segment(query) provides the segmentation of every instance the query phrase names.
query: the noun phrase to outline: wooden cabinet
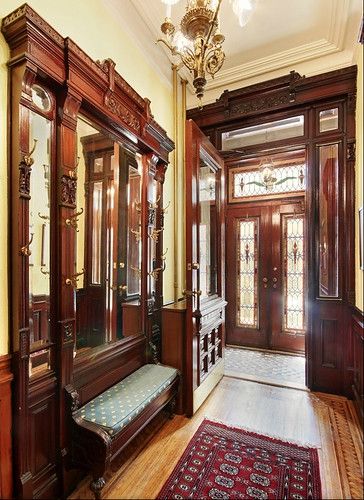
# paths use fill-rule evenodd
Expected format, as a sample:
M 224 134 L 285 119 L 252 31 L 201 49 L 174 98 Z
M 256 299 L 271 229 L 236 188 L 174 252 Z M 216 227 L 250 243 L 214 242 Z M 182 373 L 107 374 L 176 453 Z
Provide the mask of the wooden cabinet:
M 77 471 L 72 470 L 69 429 L 65 409 L 65 387 L 70 384 L 78 390 L 83 404 L 150 360 L 160 356 L 161 307 L 163 299 L 162 276 L 165 265 L 163 253 L 163 181 L 173 143 L 151 115 L 150 101 L 141 97 L 119 74 L 112 60 L 94 61 L 71 40 L 60 35 L 28 5 L 24 5 L 2 20 L 2 32 L 10 48 L 9 73 L 11 103 L 10 186 L 11 256 L 11 322 L 14 381 L 13 430 L 15 495 L 20 498 L 58 498 L 67 496 L 77 480 Z

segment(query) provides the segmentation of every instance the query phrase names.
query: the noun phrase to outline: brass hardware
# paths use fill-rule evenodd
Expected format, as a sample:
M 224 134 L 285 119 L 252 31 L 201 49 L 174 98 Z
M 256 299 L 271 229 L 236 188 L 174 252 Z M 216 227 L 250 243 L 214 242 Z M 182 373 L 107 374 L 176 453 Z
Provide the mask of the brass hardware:
M 157 281 L 159 277 L 159 273 L 164 271 L 165 269 L 165 265 L 164 268 L 160 267 L 157 268 L 152 271 L 148 272 L 148 275 L 152 277 Z
M 127 291 L 128 286 L 126 285 L 120 285 L 119 288 L 120 291 Z
M 36 139 L 34 139 L 33 147 L 29 153 L 29 154 L 24 156 L 23 160 L 26 165 L 30 167 L 33 165 L 34 161 L 35 160 L 31 157 L 34 152 L 35 151 L 38 140 Z
M 140 229 L 139 231 L 131 229 L 130 230 L 132 234 L 134 234 L 136 241 L 136 242 L 140 242 L 141 240 L 141 233 Z
M 263 280 L 264 283 L 267 283 L 268 282 L 268 278 L 264 277 Z
M 166 260 L 166 256 L 168 252 L 168 247 L 167 247 L 165 252 L 163 253 L 162 253 L 161 257 L 162 261 L 165 261 Z
M 125 267 L 125 263 L 124 262 L 120 262 L 119 264 L 119 268 L 122 269 L 126 268 Z
M 127 285 L 111 285 L 110 288 L 112 291 L 116 291 L 119 290 L 119 292 L 126 291 L 127 289 Z
M 154 229 L 153 228 L 152 233 L 149 234 L 150 238 L 154 240 L 157 244 L 158 243 L 159 237 L 159 233 L 163 231 L 165 229 L 163 228 L 159 229 Z
M 182 292 L 182 295 L 188 297 L 196 296 L 200 296 L 202 295 L 202 291 L 200 290 L 188 290 L 184 289 Z
M 46 215 L 42 215 L 39 211 L 38 214 L 38 215 L 41 219 L 46 220 L 50 220 L 50 216 Z
M 189 263 L 187 264 L 187 268 L 189 271 L 193 269 L 194 270 L 198 270 L 200 267 L 199 263 L 195 262 L 191 263 L 193 264 Z
M 275 273 L 277 271 L 277 267 L 274 267 L 273 270 Z
M 42 268 L 44 267 L 43 265 L 40 269 L 41 273 L 44 275 L 50 275 L 50 271 L 47 271 Z
M 65 224 L 71 227 L 77 232 L 79 232 L 78 225 L 78 217 L 83 214 L 84 211 L 82 207 L 80 211 L 75 213 L 65 220 Z
M 160 199 L 161 197 L 159 196 L 156 201 L 156 202 L 153 203 L 148 201 L 149 207 L 150 208 L 157 209 L 159 204 Z
M 85 271 L 83 268 L 82 271 L 73 275 L 69 278 L 66 278 L 65 283 L 67 286 L 71 286 L 74 288 L 76 288 L 77 287 L 78 277 L 82 275 L 84 275 Z
M 277 283 L 278 279 L 277 278 L 273 278 L 272 282 L 273 281 L 275 283 Z
M 141 212 L 142 208 L 141 207 L 141 202 L 135 202 L 135 207 L 137 211 L 137 212 Z
M 167 207 L 162 208 L 162 212 L 163 214 L 168 213 L 168 209 L 171 203 L 170 201 L 169 201 L 166 206 Z
M 140 278 L 142 273 L 141 269 L 138 268 L 132 265 L 130 265 L 130 268 L 136 273 L 137 273 L 139 278 Z
M 28 243 L 22 247 L 21 246 L 20 254 L 27 257 L 31 255 L 31 252 L 30 248 L 29 248 L 33 240 L 34 234 L 35 233 L 30 233 L 30 239 Z

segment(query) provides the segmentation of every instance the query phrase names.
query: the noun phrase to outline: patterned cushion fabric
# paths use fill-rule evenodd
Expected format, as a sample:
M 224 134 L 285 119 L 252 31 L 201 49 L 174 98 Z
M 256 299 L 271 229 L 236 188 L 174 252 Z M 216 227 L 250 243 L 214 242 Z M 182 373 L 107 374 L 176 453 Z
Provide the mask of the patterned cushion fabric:
M 111 435 L 115 434 L 129 423 L 174 380 L 178 373 L 176 369 L 167 366 L 147 364 L 142 367 L 106 391 L 89 402 L 75 413 L 75 416 L 79 416 L 86 421 L 97 423 L 101 426 Z

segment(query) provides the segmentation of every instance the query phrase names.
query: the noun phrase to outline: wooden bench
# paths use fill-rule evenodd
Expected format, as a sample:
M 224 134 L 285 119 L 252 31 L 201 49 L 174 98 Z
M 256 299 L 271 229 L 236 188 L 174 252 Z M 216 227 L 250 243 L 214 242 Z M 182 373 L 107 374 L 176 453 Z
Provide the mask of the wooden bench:
M 107 469 L 122 450 L 153 418 L 156 414 L 169 405 L 169 412 L 173 414 L 179 381 L 179 373 L 176 369 L 162 365 L 146 364 L 90 401 L 80 407 L 79 392 L 71 386 L 66 387 L 69 411 L 69 423 L 71 427 L 71 454 L 73 466 L 85 469 L 91 472 L 93 478 L 90 484 L 90 488 L 98 500 L 101 496 L 101 491 L 105 484 L 104 476 Z

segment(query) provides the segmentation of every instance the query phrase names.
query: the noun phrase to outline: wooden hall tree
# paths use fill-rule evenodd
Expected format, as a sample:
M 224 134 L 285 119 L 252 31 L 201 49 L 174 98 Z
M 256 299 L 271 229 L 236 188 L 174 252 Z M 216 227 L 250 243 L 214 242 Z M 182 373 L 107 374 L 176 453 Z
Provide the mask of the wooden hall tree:
M 21 498 L 56 498 L 65 496 L 72 490 L 80 476 L 71 463 L 71 438 L 65 410 L 65 390 L 71 385 L 79 391 L 83 400 L 89 400 L 151 360 L 159 357 L 161 308 L 163 303 L 162 274 L 164 269 L 163 242 L 163 181 L 173 143 L 151 115 L 149 100 L 141 97 L 116 71 L 112 60 L 94 61 L 70 39 L 61 36 L 29 6 L 25 4 L 2 20 L 2 32 L 11 49 L 9 62 L 11 121 L 10 169 L 12 358 L 14 378 L 14 466 L 15 494 Z M 104 325 L 86 324 L 94 318 L 87 313 L 81 317 L 82 299 L 88 304 L 99 286 L 107 318 Z M 127 326 L 136 314 L 139 319 L 138 328 L 132 330 Z M 107 269 L 102 259 L 99 247 L 108 260 Z M 98 189 L 99 176 L 107 188 Z M 93 182 L 93 191 L 88 187 Z
M 355 302 L 354 291 L 354 189 L 356 70 L 355 66 L 320 75 L 306 78 L 293 71 L 289 75 L 233 91 L 225 91 L 215 103 L 188 112 L 188 117 L 194 120 L 225 158 L 227 184 L 231 186 L 237 169 L 243 172 L 250 160 L 295 150 L 299 148 L 306 151 L 306 196 L 305 211 L 307 248 L 306 255 L 307 273 L 306 328 L 307 385 L 312 389 L 342 394 L 352 395 L 354 362 L 353 357 L 353 333 L 349 325 Z M 266 125 L 281 122 L 286 124 L 302 116 L 302 132 L 289 137 L 262 136 L 260 143 L 240 140 L 246 130 L 255 133 Z M 229 191 L 227 206 L 227 219 L 236 208 L 236 202 Z M 241 198 L 240 203 L 246 206 L 249 202 Z M 260 335 L 257 329 L 253 335 Z

